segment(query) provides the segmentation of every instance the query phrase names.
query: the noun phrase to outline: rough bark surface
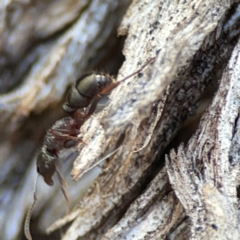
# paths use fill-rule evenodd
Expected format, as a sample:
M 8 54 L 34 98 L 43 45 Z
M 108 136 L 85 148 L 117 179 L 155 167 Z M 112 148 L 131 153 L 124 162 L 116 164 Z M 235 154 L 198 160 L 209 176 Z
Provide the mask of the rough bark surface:
M 9 10 L 14 1 L 7 3 L 1 10 L 8 21 L 1 20 L 0 31 L 4 33 L 1 42 L 1 63 L 5 70 L 1 72 L 2 86 L 0 101 L 1 123 L 7 130 L 5 134 L 8 137 L 18 133 L 17 129 L 35 112 L 41 112 L 61 99 L 68 85 L 77 78 L 114 30 L 118 28 L 118 34 L 126 36 L 123 51 L 125 61 L 119 72 L 117 79 L 119 81 L 137 70 L 150 59 L 156 57 L 155 61 L 112 91 L 107 106 L 100 112 L 92 115 L 81 127 L 78 146 L 71 150 L 78 150 L 72 169 L 65 167 L 64 175 L 80 181 L 75 183 L 67 190 L 75 206 L 69 214 L 59 219 L 64 213 L 64 203 L 58 186 L 50 189 L 44 188 L 43 182 L 38 185 L 38 200 L 33 216 L 33 226 L 31 230 L 34 237 L 49 238 L 43 233 L 46 229 L 50 239 L 166 239 L 239 239 L 239 202 L 237 192 L 239 184 L 239 131 L 240 87 L 239 83 L 240 69 L 239 51 L 240 15 L 240 8 L 237 1 L 218 1 L 214 0 L 196 1 L 147 1 L 98 1 L 67 1 L 52 1 L 42 4 L 19 1 L 14 4 L 14 11 Z M 2 223 L 8 219 L 1 231 L 5 239 L 19 239 L 23 219 L 31 200 L 31 195 L 26 201 L 26 196 L 36 175 L 34 157 L 37 145 L 25 137 L 16 146 L 33 146 L 31 151 L 26 152 L 26 158 L 33 161 L 20 185 L 10 192 L 11 185 L 5 178 L 12 178 L 10 173 L 11 165 L 22 159 L 17 148 L 13 149 L 8 141 L 3 142 L 2 149 L 4 156 L 2 166 L 10 170 L 1 172 L 4 193 L 3 202 L 7 201 L 6 194 L 12 198 L 8 206 L 13 206 L 10 214 L 3 210 L 4 214 L 0 219 Z M 198 129 L 188 138 L 188 131 L 182 133 L 180 128 L 187 126 L 190 130 L 189 117 L 199 114 L 207 88 L 210 92 L 211 100 L 199 123 L 192 117 L 190 122 L 194 122 Z M 5 85 L 5 78 L 14 64 L 13 74 L 21 76 L 21 82 L 16 87 Z M 86 173 L 102 159 L 116 149 L 118 150 L 90 175 Z M 15 42 L 9 40 L 21 30 L 20 26 L 25 26 L 25 38 Z M 24 20 L 37 9 L 38 14 L 34 14 L 35 24 L 30 25 Z M 174 146 L 173 142 L 176 136 L 187 144 L 175 144 L 175 148 L 169 151 Z M 59 22 L 51 22 L 55 11 L 61 16 Z M 21 64 L 28 67 L 24 74 L 20 75 Z M 16 10 L 20 11 L 17 18 L 12 15 Z M 33 38 L 37 46 L 30 47 Z M 216 84 L 215 92 L 210 88 Z M 18 60 L 26 55 L 23 61 Z
M 202 118 L 199 125 L 199 129 L 190 140 L 185 148 L 182 144 L 176 151 L 172 150 L 167 158 L 166 164 L 170 182 L 178 198 L 181 202 L 185 210 L 191 221 L 191 227 L 192 239 L 239 239 L 238 207 L 237 190 L 239 174 L 239 168 L 238 164 L 231 162 L 230 155 L 237 156 L 237 152 L 231 149 L 237 143 L 231 141 L 236 135 L 236 129 L 239 119 L 240 89 L 239 75 L 240 67 L 240 43 L 239 41 L 233 52 L 228 65 L 223 74 L 218 91 L 211 104 Z

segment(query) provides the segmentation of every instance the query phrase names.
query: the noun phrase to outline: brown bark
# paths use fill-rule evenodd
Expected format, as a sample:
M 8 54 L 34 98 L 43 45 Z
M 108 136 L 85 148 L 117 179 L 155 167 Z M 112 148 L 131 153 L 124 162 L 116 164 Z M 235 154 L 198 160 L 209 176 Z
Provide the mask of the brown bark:
M 240 46 L 238 42 L 240 25 L 236 18 L 238 11 L 237 4 L 230 1 L 142 1 L 132 1 L 124 16 L 118 31 L 118 35 L 126 35 L 123 52 L 126 59 L 118 74 L 118 81 L 137 70 L 150 58 L 156 57 L 155 61 L 147 66 L 141 73 L 120 84 L 110 95 L 110 99 L 104 110 L 90 117 L 81 128 L 79 138 L 87 144 L 79 143 L 77 157 L 73 165 L 72 178 L 81 182 L 73 183 L 68 190 L 71 200 L 78 203 L 71 213 L 59 220 L 55 221 L 64 211 L 64 203 L 58 187 L 53 189 L 45 189 L 39 184 L 37 205 L 34 211 L 34 218 L 38 216 L 38 227 L 30 229 L 34 235 L 37 228 L 47 229 L 51 239 L 137 239 L 239 239 L 238 220 L 238 201 L 237 190 L 239 183 L 238 130 L 240 105 L 238 79 L 240 68 L 238 57 Z M 42 47 L 44 53 L 25 76 L 22 84 L 10 92 L 1 96 L 1 102 L 5 104 L 1 111 L 4 117 L 0 122 L 14 133 L 19 126 L 24 129 L 19 120 L 35 111 L 39 112 L 61 99 L 66 88 L 83 70 L 116 26 L 127 2 L 119 1 L 91 1 L 81 11 L 75 11 L 71 19 L 75 20 L 71 27 L 67 27 L 49 43 L 37 46 L 33 51 L 38 51 Z M 29 183 L 33 177 L 34 161 L 27 171 L 23 186 L 16 188 L 10 206 L 16 206 L 17 199 L 21 204 L 21 221 L 29 205 L 24 196 L 29 191 Z M 196 131 L 190 137 L 186 136 L 192 131 L 180 131 L 185 127 L 192 128 L 188 121 L 195 123 L 202 116 L 198 105 L 203 106 L 207 88 L 212 99 L 203 115 Z M 96 179 L 96 169 L 90 174 L 83 175 L 102 158 L 118 147 L 118 151 L 104 163 L 100 174 Z M 95 177 L 95 182 L 83 197 L 82 191 L 87 187 L 85 182 L 88 177 L 91 184 Z M 19 212 L 13 208 L 7 224 L 14 224 L 13 217 Z M 59 29 L 57 23 L 55 28 L 49 25 L 44 36 Z M 9 146 L 9 153 L 5 158 L 7 162 L 14 152 Z M 19 59 L 27 49 L 26 47 L 17 52 Z M 86 30 L 85 41 L 78 44 Z M 216 95 L 210 86 L 217 85 Z M 13 61 L 12 54 L 8 52 L 9 61 Z M 47 97 L 45 86 L 51 89 Z M 57 83 L 62 84 L 60 92 L 56 93 L 59 89 Z M 197 112 L 197 118 L 188 119 Z M 27 138 L 21 140 L 28 146 Z M 69 176 L 71 171 L 67 170 L 64 175 Z M 50 3 L 47 13 L 52 12 Z M 36 23 L 40 22 L 40 17 L 36 17 Z M 34 34 L 27 34 L 29 40 Z M 91 31 L 83 27 L 87 24 Z M 33 158 L 33 153 L 29 153 L 29 158 Z M 186 145 L 176 143 L 185 141 Z M 64 79 L 70 80 L 63 84 Z M 96 29 L 92 36 L 94 25 Z M 17 236 L 20 227 L 13 238 Z M 77 17 L 76 12 L 82 13 Z M 63 5 L 66 10 L 71 9 Z

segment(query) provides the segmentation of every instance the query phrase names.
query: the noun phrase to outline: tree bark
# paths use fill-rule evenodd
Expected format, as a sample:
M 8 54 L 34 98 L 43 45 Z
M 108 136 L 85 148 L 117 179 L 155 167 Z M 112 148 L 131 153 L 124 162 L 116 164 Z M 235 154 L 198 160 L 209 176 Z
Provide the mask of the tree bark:
M 64 176 L 70 176 L 79 183 L 73 183 L 67 190 L 75 206 L 70 213 L 58 220 L 63 214 L 64 201 L 60 193 L 58 185 L 50 190 L 45 188 L 42 182 L 38 184 L 38 202 L 34 211 L 31 231 L 33 236 L 47 239 L 47 235 L 41 236 L 39 229 L 46 229 L 51 239 L 169 239 L 239 239 L 238 194 L 239 176 L 239 149 L 238 144 L 240 97 L 240 87 L 238 79 L 240 68 L 239 52 L 240 8 L 237 1 L 147 1 L 133 1 L 128 8 L 129 1 L 94 1 L 78 4 L 73 7 L 62 6 L 69 22 L 64 20 L 61 24 L 43 25 L 43 21 L 50 22 L 51 8 L 56 11 L 56 2 L 52 1 L 48 6 L 33 5 L 22 1 L 17 2 L 25 12 L 24 16 L 36 9 L 46 9 L 42 13 L 34 17 L 36 24 L 27 29 L 30 33 L 25 35 L 27 41 L 23 48 L 19 39 L 15 55 L 6 47 L 2 51 L 6 66 L 15 65 L 14 74 L 19 73 L 21 64 L 26 65 L 28 57 L 20 61 L 24 54 L 38 56 L 28 72 L 24 72 L 22 83 L 14 88 L 6 85 L 5 90 L 14 89 L 1 95 L 2 115 L 1 124 L 6 127 L 6 136 L 19 135 L 19 128 L 25 133 L 24 121 L 35 121 L 29 113 L 38 113 L 60 101 L 68 84 L 72 83 L 86 67 L 89 62 L 94 66 L 102 59 L 89 61 L 98 53 L 100 47 L 107 41 L 123 16 L 117 34 L 126 36 L 123 51 L 125 59 L 117 77 L 118 81 L 138 70 L 151 58 L 156 58 L 139 73 L 121 83 L 111 93 L 106 107 L 101 111 L 92 115 L 80 128 L 79 143 L 76 148 L 77 156 L 70 171 L 65 165 Z M 10 205 L 14 206 L 9 217 L 6 212 L 1 221 L 8 218 L 8 225 L 16 226 L 14 218 L 20 212 L 16 208 L 21 205 L 18 227 L 12 235 L 10 227 L 3 230 L 5 239 L 18 239 L 22 221 L 31 201 L 31 195 L 27 201 L 25 196 L 31 187 L 34 177 L 36 144 L 29 143 L 29 137 L 20 135 L 20 141 L 13 146 L 34 145 L 32 152 L 26 152 L 33 163 L 27 170 L 22 185 L 14 188 Z M 5 154 L 4 163 L 11 161 L 16 165 L 18 152 L 16 148 L 8 147 L 9 153 Z M 19 25 L 28 26 L 25 21 L 5 26 L 5 36 L 10 36 Z M 89 175 L 88 171 L 105 157 L 109 156 L 100 168 L 95 168 Z M 2 10 L 13 21 L 13 15 L 6 11 L 9 7 Z M 29 51 L 32 39 L 37 39 L 35 46 Z M 5 193 L 9 193 L 10 184 L 6 184 Z M 13 178 L 10 172 L 2 178 Z M 109 56 L 107 48 L 102 55 Z M 204 102 L 208 95 L 208 105 Z M 76 2 L 68 1 L 70 6 Z M 30 131 L 37 131 L 33 126 Z M 63 27 L 59 33 L 59 25 Z M 8 26 L 16 26 L 9 30 Z M 5 43 L 10 43 L 10 38 Z M 70 168 L 72 163 L 68 161 Z

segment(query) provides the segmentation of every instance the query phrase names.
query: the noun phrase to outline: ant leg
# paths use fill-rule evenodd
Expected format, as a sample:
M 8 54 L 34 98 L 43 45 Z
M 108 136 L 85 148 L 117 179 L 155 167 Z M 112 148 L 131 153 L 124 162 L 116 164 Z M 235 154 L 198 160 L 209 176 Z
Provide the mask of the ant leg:
M 115 149 L 112 151 L 111 151 L 104 156 L 96 162 L 89 168 L 88 167 L 87 171 L 84 172 L 86 172 L 90 170 L 101 163 L 102 162 L 108 158 L 112 156 L 119 151 L 122 146 L 122 144 L 125 138 L 125 133 L 123 133 L 119 138 L 115 146 Z
M 58 140 L 63 142 L 63 147 L 65 148 L 69 148 L 74 147 L 77 143 L 81 142 L 86 145 L 88 145 L 76 136 L 73 136 L 76 135 L 79 133 L 79 130 L 77 130 L 74 132 L 74 135 L 70 135 L 71 134 L 73 134 L 73 132 L 70 133 L 70 132 L 66 130 L 66 131 L 62 129 L 60 132 L 60 130 L 56 130 L 50 129 L 49 132 Z
M 70 202 L 69 197 L 67 193 L 65 188 L 68 186 L 60 170 L 60 163 L 58 160 L 56 163 L 56 170 L 58 179 L 60 184 L 61 190 L 63 194 L 67 204 L 66 215 L 68 215 L 70 211 Z
M 48 132 L 54 136 L 56 138 L 60 140 L 63 138 L 67 138 L 69 136 L 77 136 L 79 133 L 79 129 L 74 125 L 68 125 L 70 126 L 65 127 L 67 126 L 60 127 L 53 129 L 49 129 Z
M 87 116 L 91 116 L 94 112 L 96 109 L 96 107 L 98 103 L 102 96 L 100 95 L 98 95 L 95 97 L 94 98 L 87 113 Z
M 72 135 L 72 134 L 77 135 L 79 131 L 78 129 L 75 130 L 74 128 L 74 131 L 69 129 L 65 129 L 61 128 L 63 129 L 56 129 L 58 130 L 53 129 L 49 129 L 48 132 L 52 134 L 55 137 L 59 139 L 61 139 L 61 137 L 64 137 Z
M 122 146 L 119 147 L 113 151 L 108 154 L 104 156 L 100 159 L 87 169 L 82 173 L 85 173 L 92 169 L 108 158 L 114 155 Z

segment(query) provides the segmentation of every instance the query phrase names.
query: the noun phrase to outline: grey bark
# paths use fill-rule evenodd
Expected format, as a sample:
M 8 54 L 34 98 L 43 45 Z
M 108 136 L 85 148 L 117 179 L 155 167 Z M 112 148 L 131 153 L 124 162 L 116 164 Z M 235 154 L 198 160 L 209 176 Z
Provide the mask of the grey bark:
M 118 81 L 140 68 L 148 59 L 156 57 L 155 61 L 147 66 L 142 72 L 122 83 L 111 93 L 107 106 L 100 112 L 92 115 L 84 124 L 80 130 L 77 154 L 71 173 L 73 179 L 80 182 L 72 184 L 67 190 L 75 206 L 69 214 L 64 216 L 64 201 L 58 186 L 53 189 L 44 189 L 44 183 L 38 183 L 38 200 L 33 217 L 38 217 L 38 229 L 47 230 L 52 238 L 58 234 L 56 239 L 219 239 L 239 239 L 238 201 L 237 190 L 239 183 L 239 149 L 238 144 L 240 93 L 238 77 L 240 69 L 239 54 L 239 10 L 237 1 L 132 1 L 129 7 L 127 1 L 93 1 L 74 6 L 72 17 L 67 16 L 62 23 L 49 25 L 41 22 L 50 22 L 51 9 L 56 10 L 55 2 L 45 7 L 21 1 L 17 1 L 16 10 L 20 5 L 25 11 L 23 20 L 15 23 L 14 28 L 10 29 L 3 25 L 2 31 L 5 37 L 0 40 L 5 43 L 2 53 L 3 59 L 2 64 L 26 64 L 27 60 L 18 62 L 24 54 L 39 54 L 33 65 L 24 76 L 24 81 L 10 92 L 1 95 L 1 123 L 7 130 L 7 136 L 13 136 L 19 127 L 23 128 L 23 117 L 28 118 L 32 112 L 39 113 L 62 98 L 68 84 L 72 83 L 86 67 L 88 63 L 118 24 L 122 13 L 124 14 L 117 34 L 126 36 L 123 52 L 126 59 L 118 74 Z M 14 207 L 9 215 L 5 212 L 1 221 L 17 227 L 14 235 L 10 236 L 11 227 L 2 230 L 6 239 L 16 239 L 23 226 L 13 221 L 20 214 L 18 223 L 22 221 L 31 201 L 31 196 L 25 197 L 30 190 L 35 174 L 35 164 L 33 155 L 36 148 L 35 144 L 32 152 L 28 153 L 32 162 L 20 187 L 15 187 L 10 204 Z M 10 52 L 11 47 L 5 44 L 10 43 L 10 37 L 20 25 L 26 26 L 26 33 L 31 30 L 31 34 L 25 34 L 25 41 L 17 41 L 16 51 Z M 45 38 L 59 30 L 59 26 L 65 26 L 64 30 L 49 41 L 39 44 L 29 53 L 26 44 L 34 38 Z M 212 99 L 201 117 L 199 105 L 203 106 L 203 98 L 206 88 L 219 82 L 215 95 L 211 90 Z M 186 132 L 180 131 L 184 126 L 191 127 L 185 120 L 196 114 L 201 120 L 195 131 L 188 140 Z M 45 9 L 42 14 L 34 15 L 36 23 L 30 27 L 23 21 L 32 9 Z M 17 161 L 18 150 L 13 150 L 8 143 L 2 142 L 10 149 L 3 162 Z M 99 176 L 100 167 L 82 176 L 113 150 L 118 150 L 104 163 Z M 169 151 L 173 147 L 172 140 L 180 135 L 180 141 L 185 141 Z M 72 25 L 67 27 L 66 19 L 75 20 Z M 10 184 L 5 184 L 5 193 L 9 194 Z M 22 139 L 21 144 L 29 145 L 28 139 Z M 5 174 L 1 173 L 4 179 L 11 176 L 10 172 Z M 11 14 L 2 8 L 3 12 L 11 19 Z M 64 175 L 70 176 L 70 170 L 66 169 Z M 65 2 L 61 8 L 68 9 Z M 84 190 L 94 181 L 88 191 Z M 21 211 L 16 209 L 21 204 Z

